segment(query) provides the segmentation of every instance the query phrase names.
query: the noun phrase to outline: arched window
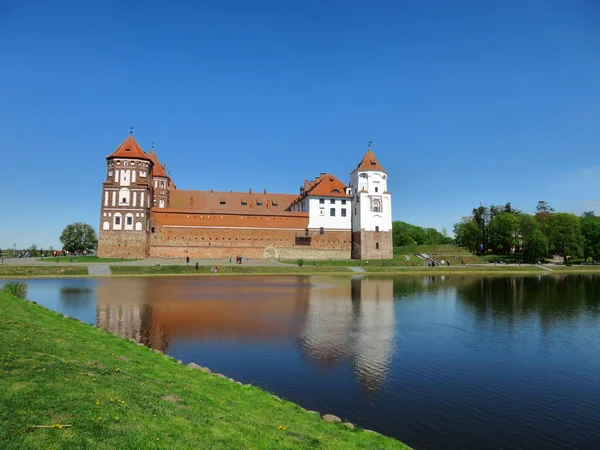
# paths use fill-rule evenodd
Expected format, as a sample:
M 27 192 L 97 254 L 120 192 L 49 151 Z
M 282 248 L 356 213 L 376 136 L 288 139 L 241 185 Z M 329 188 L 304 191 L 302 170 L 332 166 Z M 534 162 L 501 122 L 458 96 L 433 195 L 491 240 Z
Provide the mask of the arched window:
M 373 198 L 372 201 L 371 206 L 372 206 L 371 210 L 374 212 L 381 212 L 381 199 L 377 198 Z
M 376 249 L 379 249 L 379 243 L 376 243 Z
M 129 189 L 125 188 L 123 188 L 119 190 L 119 205 L 124 206 L 129 206 L 130 200 L 130 193 Z
M 114 214 L 113 223 L 113 230 L 121 230 L 122 228 L 122 217 L 121 213 L 116 213 Z
M 319 232 L 320 235 L 324 235 L 324 228 L 322 227 L 320 227 Z
M 125 230 L 133 230 L 134 228 L 134 220 L 132 212 L 125 215 Z
M 108 221 L 104 221 L 103 224 L 103 230 L 109 230 L 110 228 L 110 223 Z

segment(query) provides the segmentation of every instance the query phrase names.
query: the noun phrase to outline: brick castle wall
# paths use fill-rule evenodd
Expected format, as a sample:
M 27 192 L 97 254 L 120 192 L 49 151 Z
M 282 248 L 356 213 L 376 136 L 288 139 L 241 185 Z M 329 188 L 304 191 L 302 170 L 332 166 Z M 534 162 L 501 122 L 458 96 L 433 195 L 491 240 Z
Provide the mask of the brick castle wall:
M 310 231 L 310 245 L 303 245 L 307 241 L 297 238 L 305 235 L 306 217 L 265 216 L 247 216 L 165 213 L 153 213 L 152 230 L 149 243 L 149 257 L 180 258 L 217 258 L 221 259 L 238 256 L 256 259 L 278 258 L 287 259 L 305 258 L 310 259 L 350 258 L 351 238 L 351 231 L 326 231 L 322 236 L 316 231 Z
M 369 260 L 370 259 L 393 259 L 392 231 L 385 232 L 365 231 L 361 231 L 359 232 L 354 232 L 352 238 L 353 242 L 352 247 L 352 258 L 357 259 Z M 379 244 L 379 248 L 377 250 L 377 244 Z
M 148 257 L 148 233 L 144 231 L 135 231 L 129 230 L 123 231 L 101 230 L 98 245 L 98 257 L 105 258 L 116 258 L 139 259 Z

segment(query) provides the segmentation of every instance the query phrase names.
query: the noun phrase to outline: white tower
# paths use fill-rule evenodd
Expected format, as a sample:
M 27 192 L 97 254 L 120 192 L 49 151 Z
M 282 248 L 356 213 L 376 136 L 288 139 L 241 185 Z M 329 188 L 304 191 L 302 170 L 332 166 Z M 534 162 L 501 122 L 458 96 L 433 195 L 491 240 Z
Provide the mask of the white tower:
M 393 259 L 391 195 L 387 189 L 387 173 L 380 164 L 371 149 L 369 148 L 355 170 L 351 173 L 352 213 L 352 259 Z

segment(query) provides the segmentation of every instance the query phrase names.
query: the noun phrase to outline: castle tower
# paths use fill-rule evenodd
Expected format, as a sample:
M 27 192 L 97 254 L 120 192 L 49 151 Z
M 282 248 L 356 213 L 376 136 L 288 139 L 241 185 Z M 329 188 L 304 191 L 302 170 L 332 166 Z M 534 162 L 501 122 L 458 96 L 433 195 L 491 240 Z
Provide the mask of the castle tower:
M 166 172 L 166 165 L 161 165 L 159 160 L 153 148 L 149 155 L 149 156 L 153 163 L 152 178 L 153 197 L 152 199 L 151 208 L 170 208 L 170 197 L 172 184 L 172 180 Z
M 146 258 L 148 254 L 149 223 L 152 198 L 152 183 L 153 161 L 141 148 L 132 135 L 129 135 L 121 145 L 111 154 L 107 158 L 107 176 L 102 188 L 101 218 L 98 247 L 98 257 Z
M 371 149 L 369 148 L 355 170 L 351 173 L 352 211 L 352 259 L 393 259 L 391 195 L 387 190 L 387 173 L 380 164 Z

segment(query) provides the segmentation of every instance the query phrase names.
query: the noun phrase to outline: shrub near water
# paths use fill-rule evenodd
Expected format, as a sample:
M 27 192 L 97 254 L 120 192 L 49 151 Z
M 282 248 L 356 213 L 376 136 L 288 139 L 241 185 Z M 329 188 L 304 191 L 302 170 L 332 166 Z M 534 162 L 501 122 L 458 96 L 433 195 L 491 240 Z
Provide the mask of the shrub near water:
M 27 288 L 26 284 L 17 282 L 11 282 L 13 283 L 8 283 L 4 286 L 3 290 L 10 294 L 20 298 L 25 298 L 25 297 L 27 293 Z

